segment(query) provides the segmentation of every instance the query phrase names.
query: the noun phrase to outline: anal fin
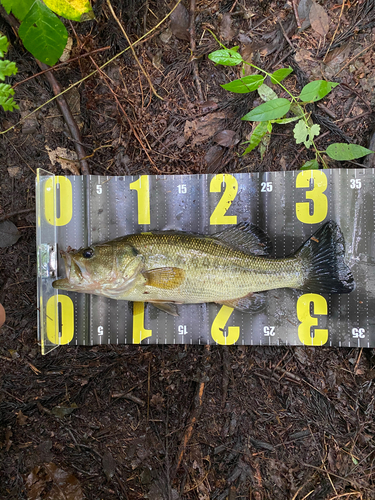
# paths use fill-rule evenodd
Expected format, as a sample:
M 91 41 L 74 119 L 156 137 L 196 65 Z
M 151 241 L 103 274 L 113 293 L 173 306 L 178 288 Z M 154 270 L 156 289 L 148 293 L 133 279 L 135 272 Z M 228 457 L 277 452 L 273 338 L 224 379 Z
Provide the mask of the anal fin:
M 154 303 L 152 300 L 151 304 L 158 309 L 171 315 L 177 317 L 179 316 L 177 305 L 174 303 L 163 302 L 161 301 L 159 302 L 155 301 Z
M 221 301 L 217 303 L 221 304 L 226 305 L 234 308 L 242 312 L 253 314 L 257 313 L 264 309 L 266 302 L 266 293 L 262 292 L 256 293 L 251 293 L 243 297 L 238 298 L 226 301 Z

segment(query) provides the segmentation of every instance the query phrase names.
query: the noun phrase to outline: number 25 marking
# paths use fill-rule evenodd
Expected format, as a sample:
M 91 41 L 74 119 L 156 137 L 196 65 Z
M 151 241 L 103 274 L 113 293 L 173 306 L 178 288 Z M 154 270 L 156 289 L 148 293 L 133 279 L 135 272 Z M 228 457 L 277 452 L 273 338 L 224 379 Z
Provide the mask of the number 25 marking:
M 238 184 L 237 180 L 233 175 L 227 174 L 218 174 L 211 179 L 210 186 L 210 192 L 221 192 L 223 184 L 225 185 L 225 189 L 221 198 L 210 218 L 210 225 L 237 224 L 237 215 L 225 215 L 236 195 L 238 190 Z
M 306 188 L 310 187 L 310 180 L 312 180 L 313 184 L 312 190 L 306 191 L 306 199 L 313 201 L 313 209 L 310 215 L 310 202 L 306 202 L 296 203 L 296 215 L 299 220 L 304 223 L 314 224 L 322 222 L 328 214 L 328 201 L 326 195 L 323 194 L 327 187 L 327 176 L 320 170 L 312 170 L 310 171 L 306 170 L 298 174 L 296 180 L 296 188 Z

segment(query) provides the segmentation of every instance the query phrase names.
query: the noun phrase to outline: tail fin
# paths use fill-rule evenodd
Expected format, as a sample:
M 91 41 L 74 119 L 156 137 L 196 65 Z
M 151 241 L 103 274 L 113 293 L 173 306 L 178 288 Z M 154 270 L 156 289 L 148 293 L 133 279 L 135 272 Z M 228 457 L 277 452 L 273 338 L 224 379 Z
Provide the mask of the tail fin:
M 322 293 L 350 293 L 355 287 L 355 283 L 351 272 L 345 261 L 345 244 L 343 236 L 339 227 L 334 221 L 328 221 L 312 236 L 307 240 L 301 248 L 296 252 L 295 256 L 301 259 L 305 271 L 306 279 L 304 285 L 300 288 L 304 291 Z

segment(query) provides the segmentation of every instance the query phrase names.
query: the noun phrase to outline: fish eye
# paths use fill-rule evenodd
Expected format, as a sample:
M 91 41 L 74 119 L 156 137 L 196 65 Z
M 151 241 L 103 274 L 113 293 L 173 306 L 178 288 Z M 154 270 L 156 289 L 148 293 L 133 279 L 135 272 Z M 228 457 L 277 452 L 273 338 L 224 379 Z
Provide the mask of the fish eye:
M 87 248 L 89 249 L 85 249 L 82 253 L 82 256 L 87 259 L 90 259 L 94 254 L 94 250 L 91 248 Z

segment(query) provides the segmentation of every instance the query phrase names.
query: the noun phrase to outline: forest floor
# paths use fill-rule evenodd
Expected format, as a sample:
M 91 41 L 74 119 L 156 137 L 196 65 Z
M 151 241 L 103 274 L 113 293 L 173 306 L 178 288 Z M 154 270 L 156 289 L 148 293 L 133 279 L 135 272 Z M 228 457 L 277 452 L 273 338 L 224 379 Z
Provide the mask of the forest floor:
M 59 175 L 80 173 L 78 162 L 61 160 L 74 157 L 74 144 L 54 100 L 18 124 L 19 120 L 54 96 L 40 69 L 0 13 L 0 29 L 12 43 L 7 57 L 18 64 L 19 72 L 12 80 L 21 112 L 0 113 L 0 130 L 16 126 L 0 138 L 0 221 L 12 221 L 21 235 L 16 243 L 0 247 L 0 301 L 6 309 L 7 320 L 0 332 L 0 499 L 60 500 L 163 499 L 335 500 L 339 498 L 373 500 L 375 496 L 374 358 L 372 349 L 232 346 L 105 346 L 83 347 L 62 346 L 42 357 L 37 339 L 35 208 L 35 178 L 38 167 Z M 233 95 L 219 86 L 241 76 L 239 67 L 215 66 L 206 56 L 220 47 L 207 29 L 211 29 L 228 48 L 239 44 L 243 58 L 270 72 L 290 65 L 294 71 L 285 82 L 296 95 L 307 82 L 321 78 L 341 83 L 312 109 L 312 118 L 322 126 L 317 142 L 322 151 L 329 143 L 349 141 L 369 148 L 373 135 L 375 104 L 375 5 L 373 0 L 325 1 L 314 18 L 310 1 L 197 0 L 193 16 L 195 31 L 189 31 L 189 3 L 153 30 L 173 8 L 174 2 L 112 0 L 113 11 L 133 43 L 147 33 L 135 50 L 139 64 L 130 49 L 66 94 L 81 134 L 91 174 L 106 175 L 224 173 L 296 170 L 314 154 L 293 139 L 293 125 L 275 125 L 268 145 L 262 156 L 257 148 L 243 157 L 244 142 L 252 131 L 252 123 L 240 120 L 259 100 L 257 93 Z M 83 23 L 65 23 L 74 43 L 69 62 L 53 71 L 63 90 L 129 46 L 106 1 L 93 2 L 96 20 Z M 362 161 L 339 163 L 326 157 L 329 168 L 362 166 Z M 150 81 L 161 99 L 151 92 Z M 297 24 L 307 18 L 302 30 Z

